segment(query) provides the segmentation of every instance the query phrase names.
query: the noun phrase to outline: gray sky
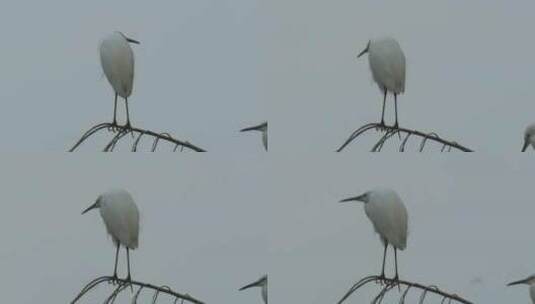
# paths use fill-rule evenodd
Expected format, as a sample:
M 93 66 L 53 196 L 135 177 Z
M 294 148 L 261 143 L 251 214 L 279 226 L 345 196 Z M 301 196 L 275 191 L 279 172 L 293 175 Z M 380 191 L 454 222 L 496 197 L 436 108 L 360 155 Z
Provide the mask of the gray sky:
M 237 289 L 268 272 L 267 253 L 267 208 L 270 202 L 264 186 L 266 163 L 262 157 L 231 157 L 204 159 L 192 157 L 182 161 L 169 157 L 141 160 L 137 157 L 111 158 L 46 156 L 27 158 L 4 156 L 1 161 L 0 183 L 4 185 L 2 192 L 3 210 L 0 214 L 0 227 L 3 243 L 0 249 L 2 301 L 9 303 L 48 303 L 65 303 L 72 300 L 85 284 L 98 276 L 112 275 L 115 250 L 97 211 L 81 215 L 81 211 L 95 201 L 98 194 L 112 187 L 124 187 L 131 192 L 139 207 L 141 215 L 141 227 L 139 248 L 131 253 L 132 276 L 137 280 L 170 286 L 177 291 L 189 293 L 208 303 L 261 303 L 260 290 L 241 291 Z M 104 284 L 83 303 L 102 302 L 111 290 Z M 120 277 L 126 276 L 125 253 L 121 251 Z M 130 295 L 127 291 L 124 300 L 117 303 L 130 303 Z
M 55 0 L 44 3 L 28 3 L 9 0 L 0 14 L 0 34 L 3 38 L 2 48 L 0 81 L 3 85 L 0 96 L 6 106 L 0 114 L 0 127 L 5 130 L 2 141 L 3 149 L 49 151 L 64 151 L 91 126 L 97 123 L 113 119 L 113 92 L 100 67 L 98 44 L 104 36 L 117 29 L 142 42 L 135 46 L 136 72 L 133 94 L 130 99 L 131 120 L 134 125 L 156 131 L 167 131 L 181 139 L 190 141 L 208 150 L 230 150 L 261 151 L 260 139 L 238 133 L 241 128 L 267 120 L 261 94 L 262 84 L 259 78 L 262 52 L 258 48 L 258 27 L 265 19 L 257 1 L 242 0 L 174 1 L 160 1 L 156 4 L 142 1 L 94 1 L 86 3 L 75 3 L 63 0 Z M 101 150 L 103 137 L 82 148 L 88 151 Z M 124 113 L 124 103 L 119 103 L 120 113 Z
M 379 239 L 365 213 L 361 203 L 339 204 L 340 199 L 359 194 L 378 186 L 395 188 L 404 201 L 409 213 L 409 235 L 407 249 L 398 254 L 400 276 L 407 280 L 436 285 L 448 291 L 463 295 L 477 303 L 528 303 L 528 287 L 504 287 L 507 282 L 535 273 L 534 246 L 530 236 L 532 215 L 535 210 L 532 201 L 532 169 L 526 166 L 527 158 L 506 159 L 500 156 L 480 156 L 476 158 L 457 155 L 446 158 L 428 157 L 405 157 L 402 161 L 398 157 L 382 156 L 359 161 L 347 153 L 341 157 L 289 156 L 272 168 L 275 173 L 290 165 L 292 169 L 277 177 L 274 183 L 272 215 L 278 223 L 270 228 L 271 257 L 270 278 L 271 298 L 277 303 L 335 303 L 359 278 L 380 272 L 383 249 Z M 346 303 L 367 303 L 374 289 L 370 286 L 365 292 Z M 392 276 L 392 254 L 387 261 L 387 275 Z M 482 278 L 482 283 L 472 283 Z
M 272 2 L 273 27 L 265 44 L 271 54 L 268 83 L 271 87 L 268 100 L 272 103 L 274 122 L 270 124 L 271 148 L 307 152 L 311 150 L 333 151 L 358 127 L 368 122 L 376 122 L 380 119 L 382 98 L 377 86 L 373 83 L 366 56 L 357 61 L 356 56 L 372 37 L 393 36 L 398 40 L 407 58 L 406 93 L 399 98 L 399 119 L 402 126 L 429 132 L 434 131 L 448 139 L 454 140 L 480 151 L 519 152 L 525 126 L 533 121 L 535 93 L 532 89 L 535 78 L 533 73 L 535 46 L 531 41 L 533 21 L 532 16 L 535 6 L 532 1 L 517 1 L 513 3 L 500 1 L 343 1 L 296 0 Z M 369 151 L 372 137 L 349 147 L 348 151 Z M 393 121 L 393 102 L 388 104 L 386 117 Z

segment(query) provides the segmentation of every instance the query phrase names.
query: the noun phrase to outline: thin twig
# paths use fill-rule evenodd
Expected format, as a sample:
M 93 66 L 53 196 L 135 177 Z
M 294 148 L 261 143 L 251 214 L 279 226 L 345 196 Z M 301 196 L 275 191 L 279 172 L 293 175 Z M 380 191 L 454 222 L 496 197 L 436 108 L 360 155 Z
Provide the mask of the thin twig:
M 138 133 L 137 137 L 132 145 L 131 151 L 137 151 L 140 140 L 142 136 L 149 136 L 154 138 L 154 139 L 151 151 L 155 151 L 159 141 L 166 141 L 175 145 L 174 152 L 179 145 L 182 149 L 185 147 L 197 152 L 205 152 L 205 150 L 186 141 L 182 141 L 174 138 L 169 134 L 164 132 L 163 133 L 159 133 L 135 127 L 128 128 L 110 123 L 102 123 L 94 126 L 87 131 L 82 136 L 68 152 L 73 152 L 83 143 L 89 138 L 98 133 L 99 131 L 107 129 L 115 128 L 117 131 L 105 147 L 103 151 L 109 152 L 113 151 L 118 142 L 127 134 L 131 133 L 133 137 L 137 133 Z
M 341 152 L 344 148 L 357 138 L 371 130 L 378 130 L 386 132 L 373 147 L 372 150 L 376 152 L 380 151 L 384 145 L 386 141 L 394 135 L 403 133 L 406 134 L 404 139 L 400 145 L 399 151 L 404 151 L 407 142 L 410 136 L 416 136 L 422 138 L 419 151 L 422 151 L 427 141 L 432 141 L 443 145 L 448 148 L 448 152 L 453 148 L 465 152 L 473 152 L 472 150 L 453 141 L 449 141 L 440 137 L 435 132 L 427 133 L 415 130 L 399 127 L 387 126 L 376 123 L 368 123 L 354 131 L 349 137 L 337 150 L 337 152 Z M 446 150 L 443 146 L 442 151 Z
M 71 304 L 77 303 L 82 297 L 102 283 L 108 282 L 109 283 L 117 283 L 118 285 L 103 303 L 113 303 L 119 294 L 127 288 L 134 286 L 138 286 L 139 288 L 132 299 L 132 303 L 137 303 L 137 300 L 142 289 L 152 290 L 154 292 L 152 304 L 157 302 L 158 294 L 163 293 L 174 297 L 175 303 L 179 298 L 183 302 L 185 301 L 190 303 L 199 304 L 203 304 L 205 303 L 188 295 L 179 293 L 172 290 L 167 286 L 156 286 L 152 284 L 136 281 L 128 281 L 123 279 L 119 279 L 109 276 L 103 276 L 93 280 L 83 287 L 79 294 L 74 299 Z
M 419 303 L 424 303 L 424 300 L 427 294 L 434 294 L 442 297 L 443 302 L 446 300 L 453 301 L 457 303 L 468 304 L 473 304 L 473 303 L 455 294 L 446 292 L 433 285 L 428 285 L 430 286 L 403 280 L 397 280 L 371 275 L 373 276 L 368 276 L 355 283 L 349 290 L 336 304 L 341 304 L 355 292 L 360 289 L 371 283 L 383 284 L 379 293 L 374 298 L 370 303 L 381 303 L 387 293 L 395 287 L 406 288 L 400 297 L 399 303 L 404 303 L 410 289 L 423 291 L 420 295 Z

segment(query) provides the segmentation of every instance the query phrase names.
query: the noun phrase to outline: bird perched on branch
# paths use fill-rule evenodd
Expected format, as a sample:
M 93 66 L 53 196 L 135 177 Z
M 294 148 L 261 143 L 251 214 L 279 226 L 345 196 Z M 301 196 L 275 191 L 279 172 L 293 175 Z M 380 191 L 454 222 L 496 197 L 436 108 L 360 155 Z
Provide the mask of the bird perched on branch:
M 524 133 L 524 141 L 522 149 L 522 153 L 523 151 L 524 153 L 530 144 L 535 150 L 535 123 L 534 123 L 527 126 Z
M 128 274 L 126 280 L 131 281 L 129 250 L 138 248 L 139 226 L 139 213 L 138 208 L 130 194 L 124 190 L 112 190 L 102 194 L 97 198 L 96 202 L 83 211 L 82 215 L 93 209 L 99 209 L 102 218 L 108 232 L 117 248 L 116 251 L 114 271 L 113 277 L 117 279 L 117 269 L 119 250 L 121 245 L 126 248 L 128 270 Z
M 367 216 L 371 221 L 375 230 L 379 235 L 384 245 L 384 251 L 381 278 L 385 278 L 385 264 L 388 244 L 394 248 L 395 266 L 395 275 L 394 280 L 398 280 L 397 254 L 397 250 L 403 250 L 406 248 L 408 231 L 408 215 L 407 210 L 401 199 L 397 193 L 390 189 L 374 189 L 358 196 L 347 198 L 339 202 L 359 201 L 364 203 L 364 209 Z
M 100 45 L 100 53 L 101 65 L 105 74 L 115 93 L 113 126 L 117 126 L 116 111 L 117 113 L 117 98 L 119 94 L 125 101 L 126 109 L 126 121 L 125 128 L 131 128 L 128 106 L 128 97 L 132 94 L 134 74 L 134 55 L 129 43 L 139 44 L 139 41 L 129 38 L 120 32 L 116 31 L 104 38 Z
M 258 280 L 239 289 L 240 291 L 243 290 L 253 287 L 260 287 L 261 289 L 261 295 L 264 302 L 266 304 L 268 303 L 268 290 L 267 292 L 268 278 L 266 274 L 259 279 Z
M 535 304 L 535 275 L 531 275 L 525 279 L 509 283 L 507 286 L 519 285 L 520 284 L 525 284 L 530 286 L 529 289 L 531 299 L 533 304 Z
M 394 94 L 395 110 L 395 122 L 394 127 L 398 129 L 397 96 L 405 91 L 405 77 L 406 73 L 405 64 L 405 56 L 399 44 L 395 39 L 387 37 L 375 40 L 370 39 L 365 49 L 356 57 L 359 58 L 364 54 L 368 53 L 369 63 L 373 78 L 384 95 L 381 121 L 381 125 L 385 126 L 384 117 L 387 92 Z
M 253 131 L 258 131 L 262 132 L 262 142 L 264 147 L 267 152 L 268 148 L 268 140 L 267 135 L 268 129 L 268 125 L 267 121 L 258 125 L 242 129 L 240 132 Z

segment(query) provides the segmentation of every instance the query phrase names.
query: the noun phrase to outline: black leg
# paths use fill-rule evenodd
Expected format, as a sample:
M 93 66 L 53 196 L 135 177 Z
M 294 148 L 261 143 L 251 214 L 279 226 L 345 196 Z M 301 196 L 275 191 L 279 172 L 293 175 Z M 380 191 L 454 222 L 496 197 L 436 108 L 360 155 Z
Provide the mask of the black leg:
M 117 126 L 116 113 L 117 105 L 117 101 L 118 95 L 119 94 L 115 93 L 114 104 L 114 112 L 112 126 L 108 128 L 108 130 L 114 132 L 115 130 L 115 126 Z
M 127 280 L 130 281 L 131 281 L 130 265 L 129 256 L 129 249 L 130 248 L 126 247 L 127 257 L 128 273 Z
M 395 103 L 395 123 L 394 127 L 397 128 L 399 127 L 398 122 L 398 118 L 397 101 L 397 95 L 398 94 L 394 93 Z
M 118 94 L 116 93 L 115 92 L 114 108 L 114 113 L 113 124 L 116 125 L 117 125 L 116 114 L 117 106 L 117 102 Z
M 381 125 L 384 126 L 385 126 L 384 117 L 385 111 L 385 107 L 387 94 L 387 90 L 385 87 L 384 92 L 383 106 L 382 110 Z
M 114 276 L 113 274 L 114 279 L 117 279 L 117 269 L 118 261 L 118 257 L 120 245 L 117 241 L 117 247 L 115 261 L 114 272 Z
M 133 287 L 131 283 L 130 265 L 129 256 L 129 249 L 130 248 L 126 247 L 127 255 L 128 274 L 128 275 L 126 279 L 126 280 L 130 285 L 132 293 L 133 291 Z
M 394 246 L 395 263 L 395 276 L 394 280 L 398 280 L 399 279 L 398 272 L 397 257 L 397 250 Z
M 388 243 L 386 242 L 384 242 L 385 244 L 383 260 L 381 276 L 379 277 L 384 278 L 385 278 L 385 266 L 386 258 Z
M 129 117 L 129 113 L 128 102 L 127 98 L 125 98 L 126 110 L 127 117 L 127 121 L 125 127 L 130 128 L 131 126 Z

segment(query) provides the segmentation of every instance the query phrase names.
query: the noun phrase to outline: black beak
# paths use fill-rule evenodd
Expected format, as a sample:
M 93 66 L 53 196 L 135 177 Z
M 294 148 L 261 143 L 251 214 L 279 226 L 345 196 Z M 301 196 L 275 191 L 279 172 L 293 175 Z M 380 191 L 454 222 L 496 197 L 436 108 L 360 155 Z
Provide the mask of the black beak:
M 96 208 L 97 202 L 95 202 L 95 203 L 91 205 L 91 206 L 86 209 L 81 213 L 82 215 L 91 210 L 95 208 Z
M 126 38 L 128 42 L 135 44 L 140 44 L 140 42 L 136 40 L 130 38 Z
M 358 54 L 357 58 L 359 58 L 370 50 L 369 49 L 370 42 L 369 41 L 366 47 L 362 52 Z
M 521 284 L 526 283 L 526 282 L 525 278 L 524 280 L 515 281 L 508 284 L 506 285 L 509 286 L 517 285 Z
M 249 284 L 240 288 L 239 290 L 241 291 L 252 287 L 256 287 L 258 285 L 258 281 L 255 282 L 250 284 Z
M 265 125 L 263 124 L 259 124 L 261 125 L 258 125 L 246 128 L 240 130 L 240 132 L 252 131 L 254 130 L 258 131 L 262 129 L 261 128 Z
M 359 196 L 352 197 L 344 199 L 339 201 L 340 203 L 344 202 L 355 201 L 362 201 L 363 195 L 359 195 Z
M 522 152 L 525 152 L 527 148 L 529 145 L 529 143 L 527 139 L 524 139 L 524 143 L 522 148 Z

